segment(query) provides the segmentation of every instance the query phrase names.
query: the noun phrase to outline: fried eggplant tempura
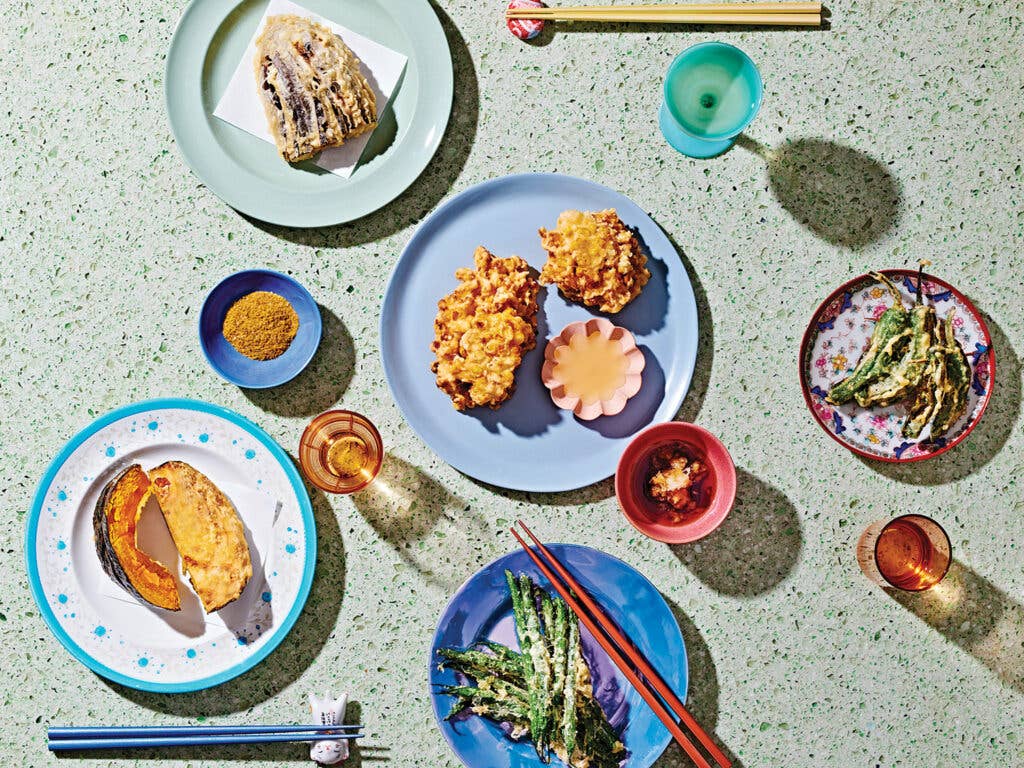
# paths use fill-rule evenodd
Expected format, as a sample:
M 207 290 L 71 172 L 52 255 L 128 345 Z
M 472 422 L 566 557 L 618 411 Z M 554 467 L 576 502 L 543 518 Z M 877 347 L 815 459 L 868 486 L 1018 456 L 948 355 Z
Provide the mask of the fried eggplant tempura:
M 539 229 L 542 243 L 549 256 L 539 276 L 542 284 L 556 284 L 567 298 L 608 313 L 617 313 L 639 294 L 651 276 L 646 264 L 647 260 L 634 234 L 621 222 L 614 208 L 599 212 L 565 211 L 559 216 L 555 230 Z
M 450 396 L 457 410 L 486 405 L 495 409 L 512 395 L 514 387 L 514 375 L 526 352 L 535 348 L 539 285 L 526 262 L 518 256 L 498 258 L 481 246 L 474 253 L 475 269 L 463 268 L 455 271 L 460 284 L 454 291 L 439 301 L 434 326 L 436 336 L 431 348 L 437 358 L 432 367 L 438 387 Z

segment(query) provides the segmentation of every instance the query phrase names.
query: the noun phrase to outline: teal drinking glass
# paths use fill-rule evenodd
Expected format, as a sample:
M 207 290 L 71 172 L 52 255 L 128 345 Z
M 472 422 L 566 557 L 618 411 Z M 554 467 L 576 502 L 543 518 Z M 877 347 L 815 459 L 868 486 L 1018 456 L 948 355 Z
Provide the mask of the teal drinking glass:
M 718 42 L 708 42 L 692 46 L 678 55 L 668 69 L 664 84 L 664 95 L 659 114 L 660 129 L 668 143 L 682 154 L 696 158 L 710 158 L 722 153 L 732 146 L 736 136 L 748 126 L 758 112 L 763 96 L 763 86 L 759 71 L 749 57 L 735 46 Z

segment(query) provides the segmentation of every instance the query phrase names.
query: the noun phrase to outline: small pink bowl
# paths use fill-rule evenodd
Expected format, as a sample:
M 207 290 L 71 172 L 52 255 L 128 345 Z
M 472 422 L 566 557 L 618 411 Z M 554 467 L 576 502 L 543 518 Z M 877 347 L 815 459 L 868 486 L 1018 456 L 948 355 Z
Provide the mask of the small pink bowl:
M 639 391 L 642 381 L 641 373 L 646 363 L 643 353 L 636 345 L 634 337 L 627 329 L 613 325 L 609 320 L 596 318 L 586 321 L 577 321 L 566 326 L 558 336 L 552 338 L 546 346 L 541 376 L 543 383 L 550 391 L 552 400 L 557 407 L 571 411 L 581 420 L 591 420 L 601 416 L 611 416 L 621 412 L 629 399 Z M 627 364 L 624 383 L 607 399 L 585 404 L 578 395 L 567 390 L 565 383 L 555 375 L 557 349 L 568 346 L 573 338 L 580 335 L 588 337 L 596 332 L 607 339 L 618 341 Z
M 625 517 L 635 528 L 649 537 L 662 542 L 677 544 L 693 542 L 707 536 L 721 524 L 733 506 L 736 492 L 736 471 L 731 457 L 722 442 L 704 428 L 684 422 L 668 422 L 651 426 L 637 434 L 625 450 L 619 462 L 615 478 L 616 495 Z M 656 502 L 647 496 L 645 486 L 651 470 L 651 458 L 654 452 L 668 444 L 682 444 L 697 457 L 705 460 L 711 476 L 705 481 L 713 489 L 708 507 L 677 523 L 667 520 Z

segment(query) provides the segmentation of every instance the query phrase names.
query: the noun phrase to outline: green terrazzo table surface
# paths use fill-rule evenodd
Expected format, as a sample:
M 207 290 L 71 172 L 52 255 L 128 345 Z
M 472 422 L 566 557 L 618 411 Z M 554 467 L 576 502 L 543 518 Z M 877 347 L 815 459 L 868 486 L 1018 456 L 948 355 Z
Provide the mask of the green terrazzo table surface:
M 426 655 L 437 616 L 455 588 L 478 567 L 512 548 L 506 524 L 523 515 L 545 539 L 591 544 L 628 561 L 654 580 L 677 614 L 692 656 L 690 705 L 744 767 L 1024 765 L 1024 449 L 1020 424 L 1024 227 L 1024 59 L 1024 25 L 1017 2 L 839 2 L 829 31 L 707 30 L 648 27 L 562 28 L 530 46 L 511 38 L 500 22 L 500 3 L 443 0 L 438 8 L 455 58 L 456 100 L 449 131 L 434 162 L 405 195 L 373 216 L 330 230 L 292 231 L 248 221 L 220 203 L 184 165 L 173 144 L 161 100 L 164 60 L 181 4 L 4 1 L 0 48 L 5 98 L 0 125 L 0 253 L 4 299 L 0 311 L 0 548 L 0 667 L 4 675 L 0 751 L 5 765 L 57 765 L 43 748 L 46 725 L 276 722 L 303 719 L 307 692 L 349 689 L 368 734 L 354 765 L 457 766 L 434 725 L 425 684 Z M 441 463 L 410 430 L 388 394 L 377 350 L 377 316 L 387 274 L 418 222 L 444 198 L 497 174 L 557 170 L 613 186 L 646 208 L 676 242 L 696 288 L 702 325 L 695 383 L 679 415 L 719 434 L 734 456 L 739 476 L 738 504 L 720 531 L 699 544 L 673 548 L 642 538 L 621 518 L 610 480 L 567 495 L 527 495 L 479 485 Z M 138 693 L 106 683 L 73 661 L 44 626 L 27 586 L 22 542 L 31 495 L 46 465 L 69 437 L 96 416 L 122 404 L 160 396 L 199 397 L 231 408 L 260 423 L 291 453 L 309 417 L 336 404 L 363 412 L 381 428 L 389 455 L 382 475 L 396 493 L 333 498 L 313 493 L 320 548 L 311 599 L 289 639 L 259 668 L 214 690 L 179 696 Z M 868 269 L 912 265 L 923 255 L 973 300 L 988 320 L 998 361 L 993 401 L 981 425 L 963 445 L 929 463 L 892 467 L 863 462 L 831 441 L 806 410 L 797 381 L 798 340 L 816 304 L 838 284 Z M 201 299 L 225 274 L 248 267 L 271 267 L 299 278 L 324 307 L 324 343 L 307 374 L 276 391 L 244 392 L 220 379 L 204 364 L 194 329 Z M 751 54 L 765 77 L 765 103 L 742 144 L 718 159 L 694 162 L 670 151 L 655 126 L 662 74 L 682 47 L 709 39 L 728 40 Z M 855 540 L 869 521 L 905 512 L 932 514 L 950 531 L 957 561 L 951 581 L 962 597 L 951 609 L 885 594 L 860 575 L 853 556 Z M 301 745 L 75 760 L 80 765 L 212 766 L 309 763 Z M 658 768 L 690 764 L 671 745 Z

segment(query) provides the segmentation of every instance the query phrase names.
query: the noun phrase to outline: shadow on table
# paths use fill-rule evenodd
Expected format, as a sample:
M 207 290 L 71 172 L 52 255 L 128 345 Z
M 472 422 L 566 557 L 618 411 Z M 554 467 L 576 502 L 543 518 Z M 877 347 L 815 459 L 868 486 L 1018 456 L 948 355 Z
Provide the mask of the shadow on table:
M 889 588 L 884 589 L 890 597 L 953 643 L 985 665 L 1003 684 L 1019 693 L 1024 693 L 1024 606 L 961 562 L 954 560 L 947 575 L 940 584 L 924 592 L 912 593 Z
M 455 95 L 447 129 L 437 152 L 424 171 L 399 197 L 379 210 L 354 221 L 333 227 L 313 228 L 289 228 L 263 222 L 242 214 L 238 214 L 250 223 L 270 234 L 288 241 L 318 248 L 345 248 L 382 239 L 420 221 L 449 191 L 468 159 L 476 134 L 479 110 L 479 88 L 474 66 L 468 47 L 457 26 L 439 5 L 431 3 L 445 33 L 452 56 Z
M 706 291 L 696 270 L 684 251 L 672 237 L 662 229 L 665 235 L 674 248 L 686 271 L 694 293 L 698 319 L 698 330 L 697 351 L 694 370 L 687 395 L 681 407 L 675 416 L 675 420 L 693 423 L 697 418 L 704 400 L 710 381 L 714 355 L 714 323 Z
M 279 646 L 264 660 L 246 673 L 213 688 L 189 693 L 171 694 L 140 691 L 103 679 L 112 690 L 136 704 L 157 712 L 192 718 L 218 716 L 247 710 L 279 694 L 295 681 L 315 660 L 334 631 L 345 591 L 346 563 L 344 545 L 334 510 L 324 494 L 308 484 L 317 530 L 317 555 L 315 573 L 310 594 L 295 624 Z M 296 702 L 297 710 L 306 703 Z
M 385 762 L 390 761 L 389 747 L 385 746 L 364 743 L 365 739 L 350 741 L 350 757 L 344 761 L 342 765 L 351 768 L 359 768 L 365 763 Z M 363 723 L 361 704 L 357 701 L 349 701 L 347 705 L 344 723 L 349 724 Z M 364 733 L 369 735 L 369 731 L 364 729 Z
M 798 562 L 802 547 L 801 523 L 796 508 L 780 490 L 742 469 L 737 468 L 737 489 L 735 505 L 718 529 L 706 538 L 691 544 L 670 545 L 670 549 L 689 570 L 708 587 L 721 594 L 749 597 L 769 592 L 785 579 Z
M 688 661 L 689 681 L 685 704 L 688 710 L 730 758 L 736 768 L 742 768 L 742 764 L 714 734 L 718 722 L 720 690 L 713 658 L 707 645 L 697 628 L 681 608 L 667 596 L 662 594 L 681 629 L 686 647 Z M 654 768 L 668 768 L 679 765 L 692 765 L 689 759 L 678 745 L 672 744 L 654 765 Z
M 919 485 L 940 485 L 960 480 L 972 474 L 987 464 L 1002 449 L 1016 426 L 1021 407 L 1021 362 L 1002 329 L 987 313 L 981 311 L 990 332 L 995 362 L 995 379 L 992 383 L 991 399 L 985 413 L 971 434 L 960 444 L 946 452 L 925 461 L 900 464 L 881 462 L 859 457 L 861 461 L 875 471 L 901 482 Z
M 180 761 L 186 763 L 215 760 L 219 763 L 237 762 L 242 763 L 271 762 L 279 764 L 298 764 L 311 765 L 309 755 L 310 744 L 306 743 L 272 743 L 268 744 L 241 744 L 121 750 L 113 749 L 70 751 L 52 753 L 60 760 L 88 760 L 90 765 L 95 761 L 112 761 L 108 764 L 126 763 L 129 759 L 135 764 L 146 764 L 150 761 Z
M 314 356 L 307 367 L 292 380 L 280 386 L 267 389 L 241 389 L 242 393 L 255 405 L 265 411 L 288 417 L 312 416 L 329 409 L 339 402 L 349 385 L 354 372 L 355 356 L 353 340 L 347 328 L 341 319 L 325 306 L 319 305 L 323 323 L 322 339 Z
M 449 590 L 461 584 L 481 561 L 476 548 L 491 538 L 492 534 L 483 517 L 472 510 L 466 501 L 454 494 L 419 468 L 392 454 L 386 454 L 380 473 L 371 485 L 351 496 L 356 509 L 403 561 L 418 571 L 428 582 Z M 422 548 L 422 544 L 430 537 L 443 539 L 445 545 L 439 550 Z
M 799 223 L 827 242 L 853 249 L 859 249 L 877 241 L 896 226 L 899 218 L 902 198 L 900 185 L 884 164 L 864 153 L 847 146 L 821 139 L 796 139 L 771 149 L 741 133 L 735 144 L 752 152 L 766 161 L 770 187 L 777 200 Z
M 581 488 L 560 492 L 529 492 L 507 489 L 464 475 L 469 480 L 489 492 L 520 504 L 524 504 L 544 506 L 555 506 L 576 507 L 598 503 L 609 498 L 614 495 L 614 478 L 610 477 Z

